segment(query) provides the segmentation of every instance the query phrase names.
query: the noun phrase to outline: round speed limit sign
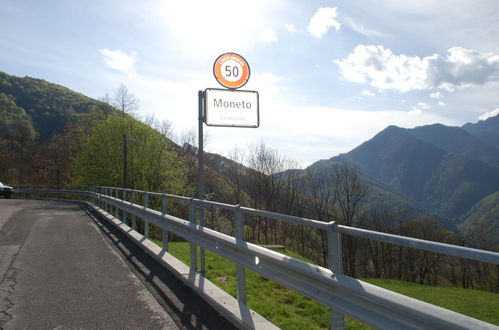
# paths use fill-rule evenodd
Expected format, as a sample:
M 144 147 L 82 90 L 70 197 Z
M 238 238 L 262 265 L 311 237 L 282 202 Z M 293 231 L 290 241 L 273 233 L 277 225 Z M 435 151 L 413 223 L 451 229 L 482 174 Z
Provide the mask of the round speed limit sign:
M 232 89 L 236 89 L 244 86 L 249 79 L 250 75 L 250 69 L 248 64 L 245 59 L 241 56 L 237 54 L 233 53 L 226 53 L 219 56 L 216 60 L 214 64 L 213 70 L 216 80 L 224 87 Z

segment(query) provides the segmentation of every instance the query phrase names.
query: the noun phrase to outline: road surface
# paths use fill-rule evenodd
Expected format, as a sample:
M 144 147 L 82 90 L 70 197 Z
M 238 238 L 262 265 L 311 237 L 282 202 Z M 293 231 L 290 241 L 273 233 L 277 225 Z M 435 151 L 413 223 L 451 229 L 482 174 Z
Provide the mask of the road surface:
M 94 217 L 81 205 L 70 202 L 26 200 L 6 200 L 0 199 L 0 329 L 195 329 L 232 329 L 231 325 L 223 319 L 203 301 L 124 236 L 106 222 Z

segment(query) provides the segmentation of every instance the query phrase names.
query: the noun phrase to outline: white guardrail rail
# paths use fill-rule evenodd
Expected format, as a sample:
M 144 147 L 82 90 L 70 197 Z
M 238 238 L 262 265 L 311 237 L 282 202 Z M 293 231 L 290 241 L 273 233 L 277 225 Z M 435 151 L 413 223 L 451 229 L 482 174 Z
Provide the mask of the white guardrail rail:
M 322 304 L 331 309 L 331 329 L 344 329 L 343 314 L 376 328 L 387 329 L 499 329 L 499 327 L 434 305 L 417 300 L 341 274 L 341 235 L 345 234 L 368 239 L 499 265 L 499 253 L 445 244 L 339 225 L 334 222 L 324 222 L 221 203 L 173 195 L 110 187 L 82 187 L 77 190 L 36 189 L 15 189 L 16 196 L 79 196 L 87 198 L 86 204 L 109 219 L 167 267 L 173 269 L 166 259 L 174 263 L 180 262 L 168 254 L 168 231 L 190 241 L 190 269 L 176 273 L 189 285 L 199 291 L 204 298 L 210 300 L 221 313 L 242 328 L 276 328 L 246 306 L 246 288 L 245 269 L 249 269 L 263 276 Z M 325 230 L 327 234 L 329 269 L 293 258 L 245 241 L 244 236 L 244 215 L 252 215 L 265 217 Z M 237 276 L 237 299 L 226 296 L 222 299 L 234 299 L 231 304 L 209 295 L 216 295 L 211 283 L 204 278 L 204 248 L 209 250 L 235 263 Z M 235 238 L 205 227 L 201 216 L 195 216 L 203 213 L 207 206 L 234 212 Z M 169 214 L 168 207 L 171 200 L 188 202 L 189 216 L 187 220 Z M 149 223 L 162 228 L 163 250 L 149 240 Z M 150 198 L 161 198 L 161 211 L 149 208 Z M 144 221 L 144 234 L 137 233 L 137 216 Z M 200 249 L 200 273 L 197 264 L 198 245 Z M 131 228 L 126 225 L 129 216 L 131 221 Z M 207 291 L 207 282 L 212 289 Z M 137 203 L 140 194 L 141 205 Z

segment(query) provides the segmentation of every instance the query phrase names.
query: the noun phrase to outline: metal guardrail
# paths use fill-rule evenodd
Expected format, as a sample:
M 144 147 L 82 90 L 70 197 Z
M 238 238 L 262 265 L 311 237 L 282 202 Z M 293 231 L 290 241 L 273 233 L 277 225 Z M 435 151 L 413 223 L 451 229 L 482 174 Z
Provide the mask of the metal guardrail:
M 132 228 L 136 229 L 135 217 L 140 217 L 144 222 L 144 237 L 148 239 L 150 222 L 162 229 L 164 249 L 168 250 L 168 231 L 178 235 L 191 242 L 191 270 L 197 271 L 197 246 L 208 249 L 237 264 L 237 298 L 240 303 L 246 304 L 246 283 L 244 270 L 249 269 L 265 277 L 331 308 L 331 328 L 344 328 L 342 313 L 376 328 L 393 329 L 499 329 L 497 326 L 411 298 L 341 274 L 341 235 L 345 234 L 443 254 L 451 255 L 499 265 L 499 253 L 480 250 L 388 234 L 313 220 L 216 202 L 172 195 L 109 187 L 88 188 L 94 191 L 16 189 L 15 193 L 28 194 L 43 194 L 76 195 L 85 196 L 109 213 L 114 212 L 117 218 L 120 209 L 124 220 L 131 215 Z M 317 228 L 327 232 L 329 269 L 305 262 L 264 248 L 244 240 L 244 214 L 261 216 Z M 196 206 L 203 208 L 210 206 L 234 212 L 235 230 L 235 237 L 229 236 L 196 223 Z M 168 200 L 183 201 L 189 203 L 189 219 L 185 220 L 168 214 Z M 161 198 L 162 211 L 149 208 L 149 200 L 152 196 Z M 138 194 L 142 194 L 143 204 L 136 204 Z M 205 264 L 201 255 L 201 272 Z

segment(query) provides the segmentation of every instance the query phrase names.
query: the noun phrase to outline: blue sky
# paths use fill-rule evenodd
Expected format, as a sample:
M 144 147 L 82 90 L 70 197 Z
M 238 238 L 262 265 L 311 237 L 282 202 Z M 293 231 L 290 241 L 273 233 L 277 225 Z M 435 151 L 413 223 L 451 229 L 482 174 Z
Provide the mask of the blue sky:
M 244 88 L 260 92 L 261 125 L 258 129 L 205 127 L 210 137 L 206 150 L 226 155 L 235 146 L 244 149 L 248 144 L 262 142 L 284 155 L 305 165 L 349 151 L 389 125 L 408 127 L 439 123 L 455 126 L 477 121 L 499 113 L 499 2 L 495 0 L 464 1 L 392 0 L 365 1 L 233 0 L 206 1 L 56 0 L 0 0 L 0 70 L 12 75 L 36 77 L 59 84 L 94 98 L 113 93 L 122 82 L 140 101 L 139 115 L 172 121 L 176 133 L 197 129 L 197 90 L 220 87 L 212 75 L 213 61 L 224 52 L 236 52 L 245 57 L 251 68 L 251 77 Z

